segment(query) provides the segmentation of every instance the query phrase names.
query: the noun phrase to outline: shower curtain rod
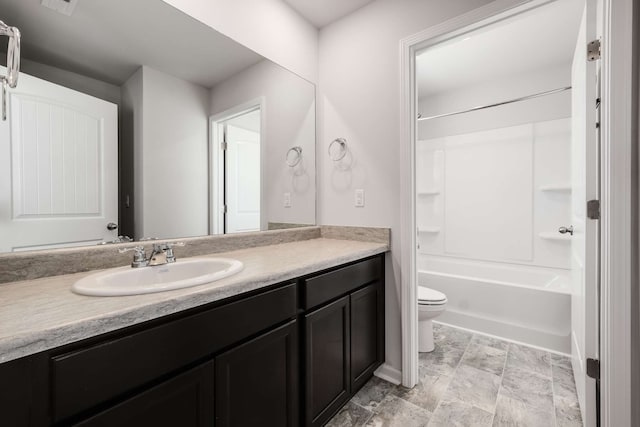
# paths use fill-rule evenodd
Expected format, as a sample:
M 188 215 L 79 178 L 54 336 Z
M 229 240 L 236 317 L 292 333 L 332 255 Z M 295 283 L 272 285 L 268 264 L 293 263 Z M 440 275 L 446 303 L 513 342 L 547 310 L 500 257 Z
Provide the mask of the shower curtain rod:
M 510 100 L 486 105 L 474 107 L 469 109 L 463 110 L 442 114 L 426 117 L 422 117 L 418 116 L 418 121 L 428 120 L 466 113 L 504 105 L 522 101 L 540 97 L 553 94 L 562 92 L 571 89 L 571 86 L 564 87 L 555 89 L 526 96 L 521 97 Z

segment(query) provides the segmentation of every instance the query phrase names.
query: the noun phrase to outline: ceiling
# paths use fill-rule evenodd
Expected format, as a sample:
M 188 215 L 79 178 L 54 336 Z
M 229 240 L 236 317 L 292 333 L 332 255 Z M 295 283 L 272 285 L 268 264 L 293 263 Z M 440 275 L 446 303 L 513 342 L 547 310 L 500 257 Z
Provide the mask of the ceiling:
M 375 0 L 283 0 L 317 28 L 321 28 L 347 15 Z
M 585 0 L 559 0 L 509 19 L 491 25 L 429 48 L 418 54 L 416 58 L 416 74 L 419 96 L 424 97 L 464 87 L 478 85 L 484 82 L 515 76 L 541 69 L 549 69 L 553 67 L 566 67 L 569 73 Z
M 24 58 L 54 66 L 118 85 L 124 83 L 142 64 L 182 79 L 207 87 L 211 87 L 239 71 L 263 60 L 261 56 L 159 0 L 80 0 L 71 17 L 41 6 L 41 0 L 0 0 L 0 18 L 9 25 L 18 27 L 22 34 L 22 54 Z

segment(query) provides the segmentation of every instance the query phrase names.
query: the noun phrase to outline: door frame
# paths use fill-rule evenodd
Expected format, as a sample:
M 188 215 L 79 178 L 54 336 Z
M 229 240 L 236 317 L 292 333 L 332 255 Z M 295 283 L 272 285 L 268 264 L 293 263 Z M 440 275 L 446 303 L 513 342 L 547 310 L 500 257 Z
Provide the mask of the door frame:
M 600 275 L 601 303 L 600 347 L 601 363 L 601 419 L 604 426 L 631 425 L 631 379 L 632 303 L 636 308 L 638 301 L 632 302 L 632 282 L 635 278 L 634 267 L 638 236 L 631 235 L 635 228 L 638 185 L 635 177 L 637 164 L 633 132 L 634 114 L 634 96 L 629 85 L 633 76 L 633 0 L 598 0 L 598 21 L 602 34 L 602 83 L 601 148 L 602 152 L 601 173 L 601 270 Z M 401 244 L 403 253 L 401 268 L 402 384 L 407 387 L 414 387 L 418 381 L 418 320 L 416 275 L 415 154 L 417 100 L 415 96 L 415 51 L 546 3 L 552 0 L 496 0 L 488 4 L 401 40 L 400 45 L 400 95 Z
M 225 166 L 221 146 L 223 141 L 219 135 L 224 122 L 241 115 L 257 109 L 260 110 L 260 224 L 261 230 L 266 230 L 267 224 L 265 188 L 266 164 L 265 154 L 266 130 L 266 97 L 258 97 L 216 114 L 210 116 L 209 123 L 209 234 L 224 234 L 224 211 L 223 213 L 225 184 L 224 176 Z
M 636 136 L 632 134 L 638 117 L 633 101 L 639 94 L 633 94 L 628 82 L 633 82 L 634 70 L 633 27 L 633 0 L 602 0 L 602 15 L 599 19 L 602 26 L 602 52 L 601 75 L 602 94 L 601 127 L 601 278 L 600 372 L 601 378 L 601 421 L 603 426 L 625 426 L 640 421 L 632 419 L 632 351 L 632 343 L 636 342 L 633 316 L 638 316 L 638 295 L 633 289 L 637 274 L 638 221 L 637 212 L 638 197 Z

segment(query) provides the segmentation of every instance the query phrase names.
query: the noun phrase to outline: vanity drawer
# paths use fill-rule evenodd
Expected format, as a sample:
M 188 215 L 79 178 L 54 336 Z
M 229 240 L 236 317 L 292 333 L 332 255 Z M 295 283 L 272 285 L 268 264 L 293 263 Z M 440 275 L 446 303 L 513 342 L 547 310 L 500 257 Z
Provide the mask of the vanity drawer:
M 378 280 L 382 280 L 382 257 L 377 256 L 375 257 L 309 278 L 304 281 L 304 308 L 307 309 L 311 308 L 350 292 L 368 283 Z
M 157 326 L 82 349 L 56 356 L 51 358 L 53 420 L 59 421 L 130 391 L 164 375 L 218 352 L 228 346 L 296 315 L 297 309 L 296 284 L 286 286 Z

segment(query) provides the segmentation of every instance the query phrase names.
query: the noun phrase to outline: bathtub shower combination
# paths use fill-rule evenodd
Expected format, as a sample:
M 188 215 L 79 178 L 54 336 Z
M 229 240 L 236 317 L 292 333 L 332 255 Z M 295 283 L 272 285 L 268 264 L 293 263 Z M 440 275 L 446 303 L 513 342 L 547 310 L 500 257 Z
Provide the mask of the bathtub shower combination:
M 444 293 L 447 299 L 447 309 L 435 320 L 452 325 L 462 327 L 563 353 L 571 353 L 571 322 L 570 235 L 558 233 L 558 227 L 569 224 L 571 213 L 570 159 L 571 145 L 571 122 L 568 117 L 449 136 L 438 136 L 417 141 L 417 165 L 418 285 Z

